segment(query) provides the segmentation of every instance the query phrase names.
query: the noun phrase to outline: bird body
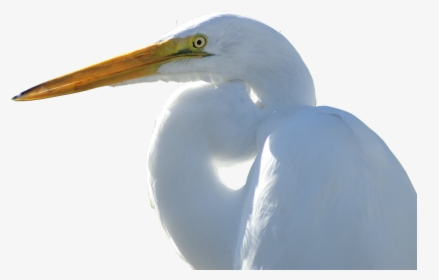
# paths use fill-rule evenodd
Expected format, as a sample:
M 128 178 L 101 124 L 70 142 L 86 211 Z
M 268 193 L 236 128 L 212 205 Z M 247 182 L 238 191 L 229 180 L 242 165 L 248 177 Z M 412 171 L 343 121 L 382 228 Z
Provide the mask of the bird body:
M 184 258 L 196 269 L 398 269 L 416 268 L 416 194 L 404 170 L 383 141 L 363 123 L 349 113 L 330 107 L 304 107 L 294 110 L 284 110 L 266 115 L 254 105 L 245 90 L 245 85 L 237 81 L 216 86 L 198 84 L 195 88 L 187 87 L 172 96 L 157 121 L 149 151 L 148 165 L 152 199 L 161 222 Z M 215 160 L 242 161 L 256 155 L 246 186 L 235 191 L 227 188 L 217 176 Z M 229 156 L 219 160 L 215 156 Z M 214 147 L 221 150 L 212 151 L 212 141 Z M 201 130 L 204 138 L 198 138 Z
M 161 80 L 192 83 L 175 92 L 167 102 L 156 123 L 148 152 L 148 178 L 150 198 L 162 225 L 183 258 L 195 269 L 416 269 L 416 193 L 404 169 L 383 141 L 367 126 L 351 114 L 331 107 L 317 107 L 311 74 L 294 47 L 280 33 L 260 22 L 238 15 L 220 13 L 202 17 L 177 28 L 149 47 L 103 62 L 42 84 L 22 93 L 14 100 L 30 100 L 57 96 L 86 90 L 103 85 L 120 85 Z M 218 168 L 223 165 L 232 165 L 249 159 L 254 160 L 245 185 L 237 190 L 228 189 L 218 176 Z

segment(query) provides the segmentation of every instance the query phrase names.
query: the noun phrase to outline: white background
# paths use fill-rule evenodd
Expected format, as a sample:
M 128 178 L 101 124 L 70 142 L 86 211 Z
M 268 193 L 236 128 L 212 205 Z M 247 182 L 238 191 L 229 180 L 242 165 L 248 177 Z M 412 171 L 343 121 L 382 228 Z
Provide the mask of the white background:
M 176 26 L 198 16 L 217 11 L 237 12 L 260 20 L 280 31 L 295 45 L 314 77 L 319 105 L 330 105 L 353 113 L 381 136 L 404 166 L 418 194 L 418 271 L 396 272 L 275 272 L 275 277 L 398 277 L 423 278 L 438 274 L 438 51 L 438 2 L 353 2 L 201 1 L 166 2 L 162 1 L 44 2 L 39 1 L 21 2 L 1 2 L 1 89 L 0 93 L 1 133 L 1 274 L 3 278 L 80 279 L 182 277 L 273 277 L 273 272 L 236 274 L 224 273 L 193 272 L 174 252 L 149 204 L 146 182 L 146 152 L 155 119 L 169 94 L 180 85 L 163 83 L 143 84 L 115 88 L 105 87 L 74 95 L 32 102 L 12 102 L 11 97 L 44 81 L 117 55 L 146 46 Z

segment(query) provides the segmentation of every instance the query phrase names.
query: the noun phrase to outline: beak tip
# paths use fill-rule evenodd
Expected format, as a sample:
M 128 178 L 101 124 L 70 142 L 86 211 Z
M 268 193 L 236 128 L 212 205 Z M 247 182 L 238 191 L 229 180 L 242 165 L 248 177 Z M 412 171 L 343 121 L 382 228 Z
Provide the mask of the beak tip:
M 20 96 L 21 98 L 22 94 L 20 94 L 15 96 L 11 99 L 14 101 L 20 101 Z
M 28 99 L 22 99 L 32 91 L 36 89 L 39 85 L 38 85 L 36 86 L 35 86 L 29 89 L 24 91 L 18 95 L 15 96 L 11 99 L 14 101 L 19 101 L 30 100 Z
M 27 91 L 24 92 L 20 93 L 20 94 L 13 97 L 12 100 L 15 101 L 24 101 L 28 99 L 25 99 Z

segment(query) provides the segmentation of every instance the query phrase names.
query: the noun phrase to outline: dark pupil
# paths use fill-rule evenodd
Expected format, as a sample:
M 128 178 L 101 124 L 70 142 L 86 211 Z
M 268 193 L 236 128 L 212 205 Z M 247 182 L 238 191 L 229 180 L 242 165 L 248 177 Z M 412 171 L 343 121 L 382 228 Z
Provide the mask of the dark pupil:
M 201 45 L 202 43 L 202 41 L 201 40 L 197 40 L 197 45 Z

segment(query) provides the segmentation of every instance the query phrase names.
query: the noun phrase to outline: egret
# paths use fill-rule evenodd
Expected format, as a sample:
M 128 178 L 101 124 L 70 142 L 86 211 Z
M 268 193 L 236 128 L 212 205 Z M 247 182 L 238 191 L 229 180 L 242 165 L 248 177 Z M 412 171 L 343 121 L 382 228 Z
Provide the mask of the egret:
M 191 82 L 174 92 L 157 119 L 148 151 L 148 176 L 150 200 L 165 230 L 181 256 L 195 269 L 417 269 L 417 195 L 404 169 L 380 137 L 352 114 L 332 107 L 317 106 L 312 77 L 300 55 L 283 35 L 259 21 L 235 14 L 218 13 L 197 18 L 175 29 L 150 46 L 94 65 L 38 85 L 13 98 L 18 101 L 41 99 L 79 92 L 106 85 L 120 85 L 161 80 L 183 82 Z M 235 164 L 246 160 L 253 161 L 244 187 L 234 190 L 226 187 L 218 176 L 218 166 Z

